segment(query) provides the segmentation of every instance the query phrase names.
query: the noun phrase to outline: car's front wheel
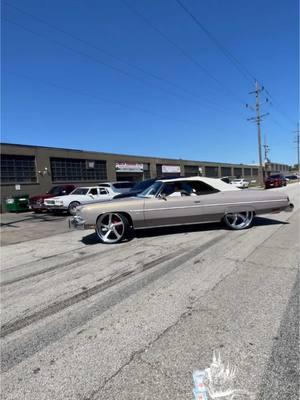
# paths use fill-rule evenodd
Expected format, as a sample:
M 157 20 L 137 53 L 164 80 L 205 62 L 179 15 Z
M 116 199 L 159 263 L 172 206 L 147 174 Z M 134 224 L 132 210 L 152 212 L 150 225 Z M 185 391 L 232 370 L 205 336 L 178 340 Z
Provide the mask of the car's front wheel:
M 241 230 L 250 227 L 253 222 L 254 218 L 254 212 L 250 211 L 245 212 L 233 213 L 228 213 L 224 216 L 223 220 L 227 227 L 228 227 L 233 230 Z
M 114 244 L 120 242 L 127 237 L 130 226 L 128 220 L 123 214 L 119 213 L 111 212 L 113 213 L 106 213 L 101 215 L 98 219 L 96 225 L 96 232 L 101 242 L 108 244 Z
M 68 211 L 70 215 L 75 215 L 76 213 L 76 209 L 80 204 L 79 202 L 73 201 L 75 202 L 71 202 L 68 208 Z

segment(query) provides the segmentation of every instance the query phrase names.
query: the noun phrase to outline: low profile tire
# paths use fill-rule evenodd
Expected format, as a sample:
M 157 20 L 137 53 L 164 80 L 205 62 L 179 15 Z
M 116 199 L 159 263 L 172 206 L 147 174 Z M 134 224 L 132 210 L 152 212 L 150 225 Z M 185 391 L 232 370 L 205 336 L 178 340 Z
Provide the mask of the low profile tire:
M 70 215 L 75 215 L 76 213 L 76 209 L 80 204 L 79 202 L 73 201 L 75 202 L 71 202 L 68 208 L 68 211 Z
M 130 225 L 127 219 L 123 214 L 115 212 L 110 213 L 101 214 L 97 220 L 96 227 L 96 232 L 98 237 L 102 243 L 109 244 L 113 244 L 118 243 L 127 238 L 130 229 Z
M 246 211 L 248 212 L 230 213 L 226 214 L 223 219 L 224 222 L 227 227 L 233 230 L 240 230 L 245 229 L 251 226 L 253 222 L 254 218 L 254 212 L 250 211 Z

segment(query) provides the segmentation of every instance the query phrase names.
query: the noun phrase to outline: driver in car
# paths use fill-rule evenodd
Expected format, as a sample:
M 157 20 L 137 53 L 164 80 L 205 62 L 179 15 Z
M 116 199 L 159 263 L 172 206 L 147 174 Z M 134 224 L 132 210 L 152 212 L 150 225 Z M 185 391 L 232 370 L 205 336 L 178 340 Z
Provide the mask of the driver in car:
M 188 185 L 183 186 L 185 187 L 180 186 L 182 185 L 176 184 L 174 185 L 174 189 L 172 193 L 170 193 L 168 197 L 173 197 L 190 196 L 196 196 L 196 194 L 194 190 Z

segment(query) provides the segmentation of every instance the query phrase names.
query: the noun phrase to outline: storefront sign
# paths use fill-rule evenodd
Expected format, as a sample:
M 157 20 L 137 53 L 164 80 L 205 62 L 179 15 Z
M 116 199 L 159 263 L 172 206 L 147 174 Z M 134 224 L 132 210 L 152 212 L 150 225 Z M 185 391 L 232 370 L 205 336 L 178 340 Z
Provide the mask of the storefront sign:
M 180 173 L 181 171 L 180 166 L 172 165 L 162 165 L 162 173 Z
M 141 163 L 133 163 L 119 162 L 117 163 L 116 164 L 116 172 L 137 172 L 142 173 L 143 171 L 143 164 Z

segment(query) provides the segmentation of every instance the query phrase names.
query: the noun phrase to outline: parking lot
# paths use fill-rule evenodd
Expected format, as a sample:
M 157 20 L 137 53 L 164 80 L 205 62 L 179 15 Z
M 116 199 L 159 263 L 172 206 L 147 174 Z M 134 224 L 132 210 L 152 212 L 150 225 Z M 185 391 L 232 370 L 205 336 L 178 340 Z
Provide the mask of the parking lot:
M 300 363 L 295 350 L 298 346 L 299 334 L 298 264 L 299 258 L 299 183 L 275 190 L 286 191 L 295 206 L 293 213 L 268 214 L 257 218 L 252 228 L 241 231 L 230 231 L 218 224 L 210 224 L 139 231 L 134 238 L 124 243 L 113 245 L 100 244 L 93 230 L 68 231 L 67 216 L 29 213 L 3 214 L 1 227 L 2 261 L 1 265 L 2 319 L 2 346 L 3 399 L 53 400 L 68 399 L 93 400 L 100 399 L 193 399 L 192 373 L 196 369 L 205 369 L 211 364 L 213 352 L 221 354 L 222 359 L 236 369 L 236 386 L 254 395 L 240 398 L 275 399 L 298 399 L 299 384 L 295 373 Z

